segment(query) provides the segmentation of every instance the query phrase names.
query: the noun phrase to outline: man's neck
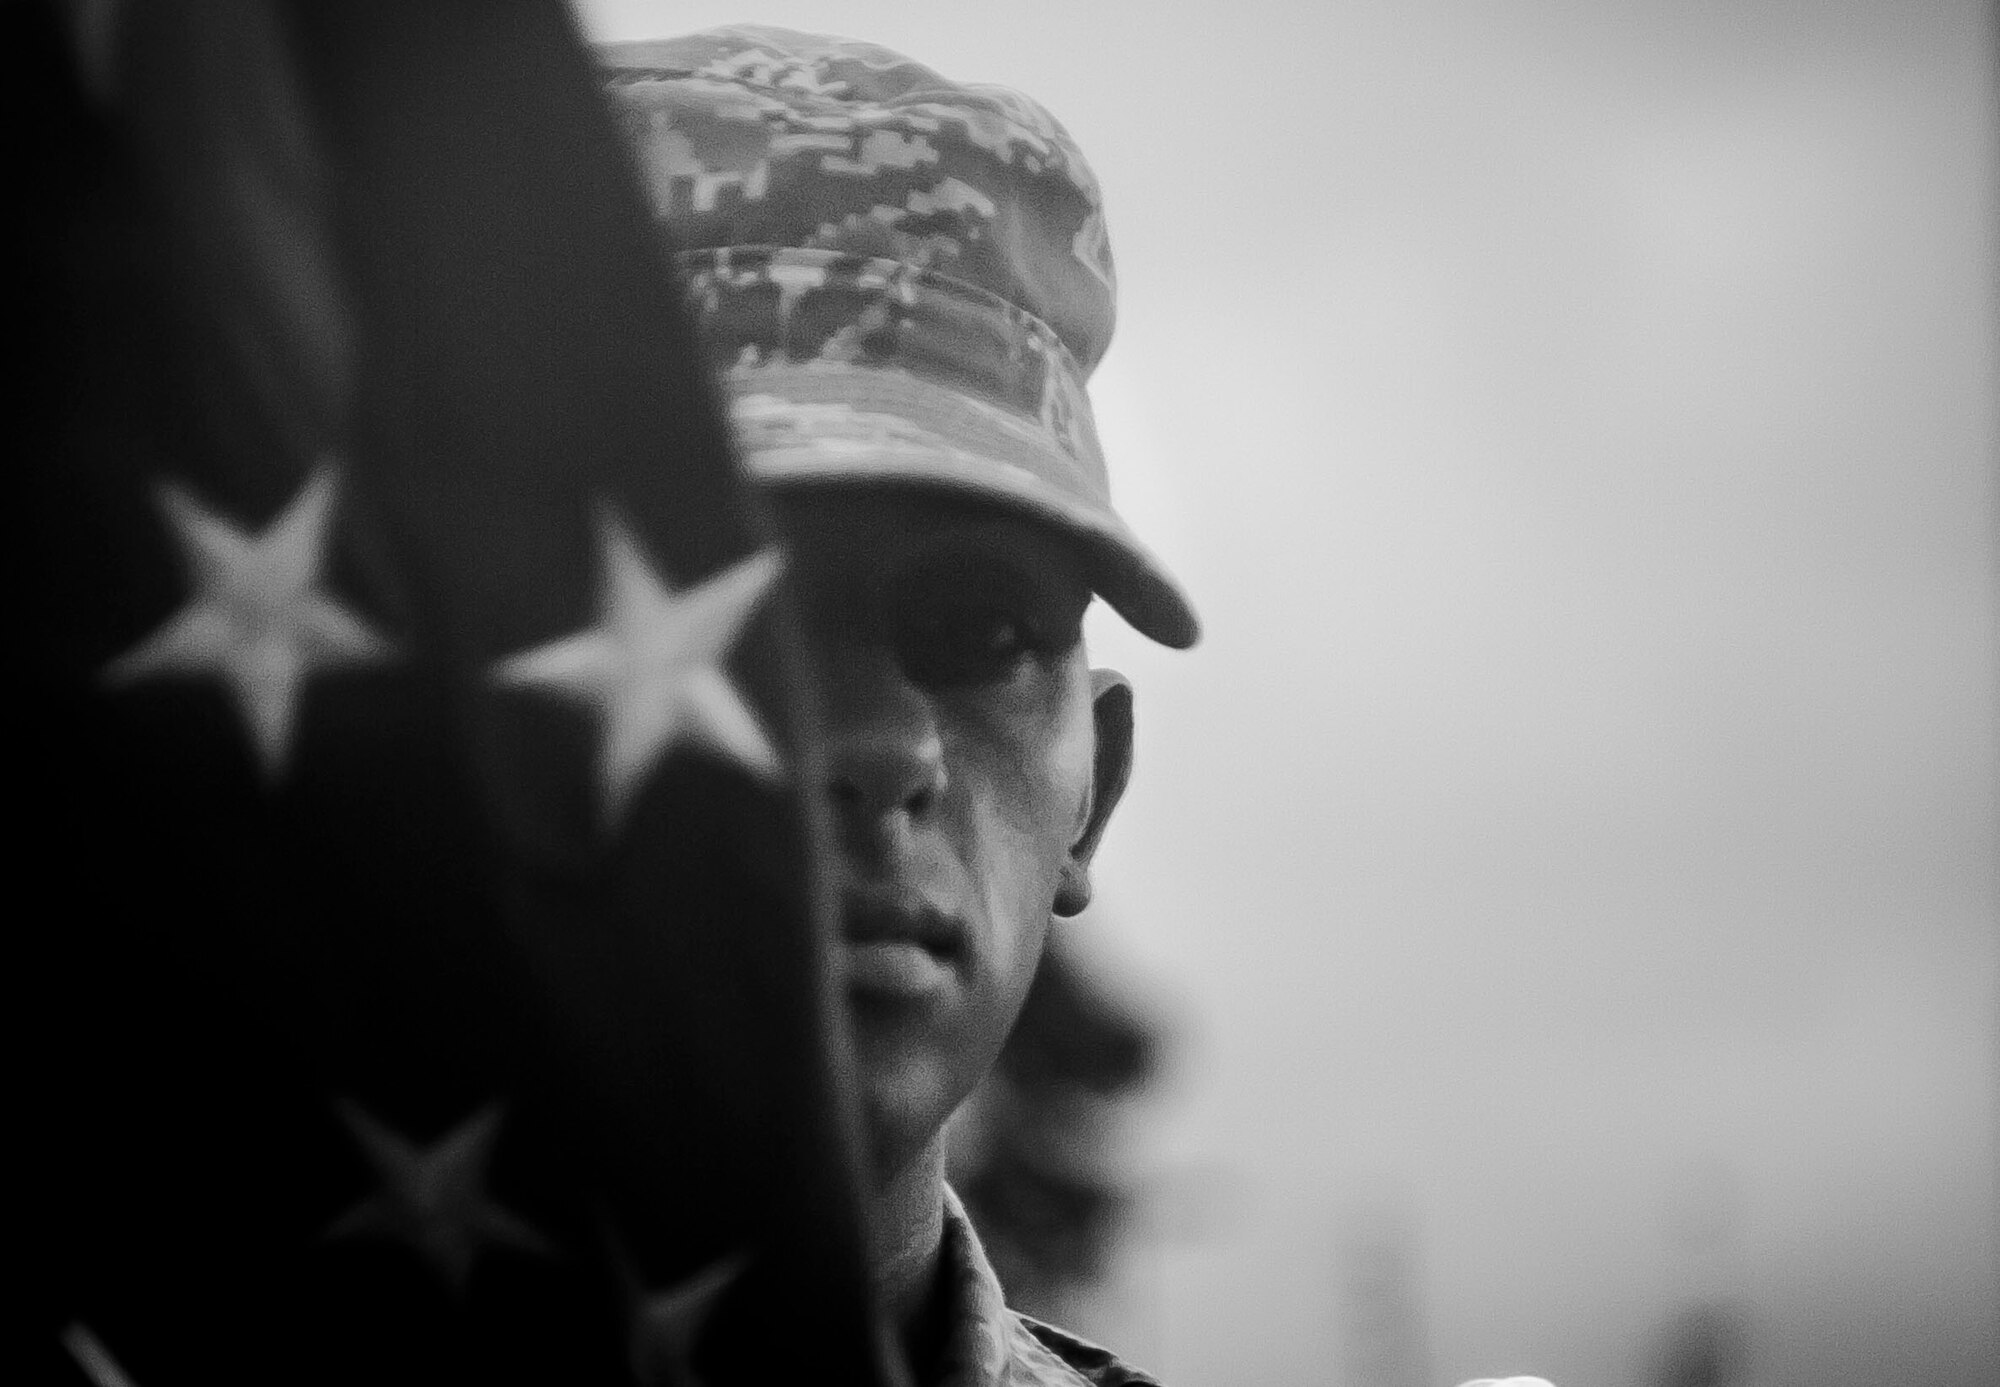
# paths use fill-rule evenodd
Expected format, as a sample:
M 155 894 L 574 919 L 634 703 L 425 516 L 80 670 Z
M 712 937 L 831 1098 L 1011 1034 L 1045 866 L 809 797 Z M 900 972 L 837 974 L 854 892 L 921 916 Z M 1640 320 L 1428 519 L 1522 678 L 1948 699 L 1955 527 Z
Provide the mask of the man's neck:
M 918 1380 L 924 1380 L 925 1368 L 941 1351 L 948 1328 L 948 1309 L 940 1302 L 939 1263 L 943 1232 L 944 1145 L 941 1135 L 904 1166 L 881 1178 L 876 1186 L 871 1255 L 877 1297 L 900 1339 Z

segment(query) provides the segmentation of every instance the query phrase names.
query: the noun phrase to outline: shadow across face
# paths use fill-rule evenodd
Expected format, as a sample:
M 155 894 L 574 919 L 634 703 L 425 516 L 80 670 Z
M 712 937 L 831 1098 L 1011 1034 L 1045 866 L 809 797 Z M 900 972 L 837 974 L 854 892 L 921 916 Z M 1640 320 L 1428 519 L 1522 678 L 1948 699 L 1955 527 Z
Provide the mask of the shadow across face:
M 774 505 L 826 737 L 822 787 L 838 844 L 843 932 L 837 956 L 852 1014 L 864 1109 L 878 1167 L 893 1172 L 932 1143 L 948 1117 L 992 1064 L 1026 996 L 1053 912 L 1073 913 L 1088 899 L 1088 856 L 1123 783 L 1129 752 L 1129 690 L 1117 676 L 1092 675 L 1084 658 L 1080 624 L 1091 594 L 1079 548 L 1059 530 L 993 507 L 921 490 L 828 488 L 781 492 Z

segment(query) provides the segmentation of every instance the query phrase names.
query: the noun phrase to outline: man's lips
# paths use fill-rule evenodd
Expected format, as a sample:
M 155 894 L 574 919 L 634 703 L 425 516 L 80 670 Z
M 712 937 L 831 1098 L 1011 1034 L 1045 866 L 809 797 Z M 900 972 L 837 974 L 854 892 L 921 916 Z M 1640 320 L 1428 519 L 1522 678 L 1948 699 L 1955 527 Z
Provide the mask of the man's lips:
M 843 892 L 843 936 L 851 944 L 911 944 L 941 956 L 956 954 L 965 946 L 967 930 L 962 921 L 934 907 L 915 894 L 888 888 L 850 887 Z
M 925 1004 L 949 991 L 961 965 L 968 934 L 963 922 L 910 893 L 888 889 L 850 889 L 843 894 L 844 961 L 847 981 L 857 997 L 891 1004 L 898 1010 L 911 1004 Z

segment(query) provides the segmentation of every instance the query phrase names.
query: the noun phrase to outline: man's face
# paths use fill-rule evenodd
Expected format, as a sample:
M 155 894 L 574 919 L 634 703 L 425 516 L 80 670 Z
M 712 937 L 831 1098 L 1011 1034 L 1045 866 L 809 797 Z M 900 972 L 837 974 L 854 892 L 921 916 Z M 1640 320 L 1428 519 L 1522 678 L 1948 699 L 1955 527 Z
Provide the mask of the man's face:
M 826 794 L 837 833 L 844 936 L 835 958 L 848 982 L 866 1117 L 878 1167 L 892 1171 L 924 1147 L 992 1064 L 1022 1004 L 1055 907 L 1071 914 L 1087 900 L 1087 857 L 1122 785 L 1129 751 L 1129 690 L 1113 675 L 1093 676 L 1086 666 L 1079 628 L 1090 595 L 1079 558 L 1059 535 L 1030 522 L 923 493 L 825 491 L 780 494 L 775 513 L 790 545 L 790 572 L 827 721 Z

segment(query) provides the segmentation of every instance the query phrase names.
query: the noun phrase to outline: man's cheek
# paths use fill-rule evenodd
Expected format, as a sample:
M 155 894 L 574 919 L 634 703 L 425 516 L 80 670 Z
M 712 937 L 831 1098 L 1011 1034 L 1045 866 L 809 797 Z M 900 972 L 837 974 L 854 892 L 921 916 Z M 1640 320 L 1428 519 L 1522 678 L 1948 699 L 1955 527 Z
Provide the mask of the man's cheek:
M 970 863 L 993 938 L 994 963 L 1004 968 L 1013 966 L 1025 944 L 1024 936 L 1044 920 L 1053 903 L 1063 852 L 1061 836 L 1053 831 L 1039 788 L 987 806 L 977 833 L 977 859 Z

